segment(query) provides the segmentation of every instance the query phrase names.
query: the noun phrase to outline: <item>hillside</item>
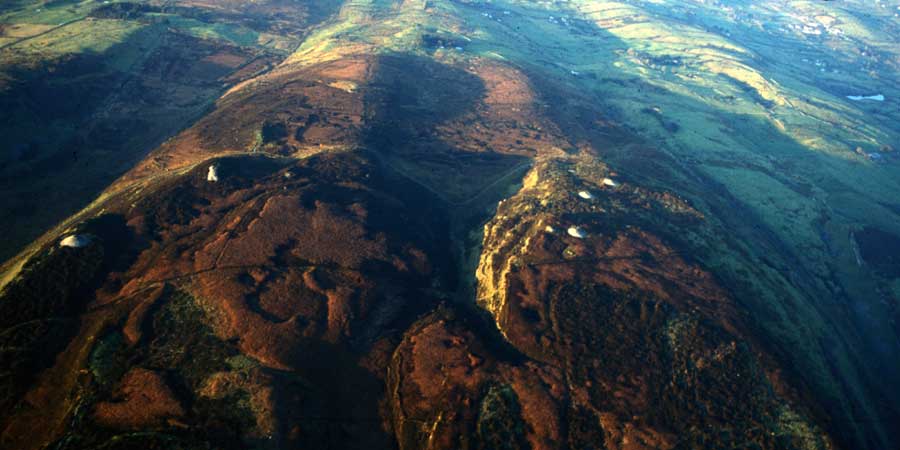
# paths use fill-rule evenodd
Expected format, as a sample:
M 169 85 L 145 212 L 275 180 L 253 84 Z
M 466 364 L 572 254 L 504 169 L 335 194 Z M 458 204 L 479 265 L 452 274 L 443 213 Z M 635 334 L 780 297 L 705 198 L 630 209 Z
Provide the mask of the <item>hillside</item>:
M 385 0 L 126 1 L 16 0 L 0 6 L 0 113 L 3 234 L 0 303 L 0 448 L 472 448 L 674 449 L 723 448 L 887 449 L 899 446 L 900 400 L 900 202 L 900 7 L 886 2 L 546 1 Z

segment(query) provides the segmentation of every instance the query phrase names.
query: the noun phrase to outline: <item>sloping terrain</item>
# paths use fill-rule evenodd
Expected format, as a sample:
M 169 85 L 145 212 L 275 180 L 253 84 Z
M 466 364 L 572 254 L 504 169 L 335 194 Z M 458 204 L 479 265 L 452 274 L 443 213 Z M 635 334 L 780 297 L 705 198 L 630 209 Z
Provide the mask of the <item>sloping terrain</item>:
M 308 29 L 332 13 L 327 6 L 308 4 L 285 6 L 285 2 L 257 2 L 255 7 L 217 2 L 163 2 L 157 3 L 100 2 L 92 1 L 34 2 L 0 10 L 0 103 L 3 113 L 0 165 L 2 195 L 6 198 L 0 214 L 17 219 L 4 221 L 1 228 L 6 238 L 0 247 L 0 258 L 9 258 L 56 223 L 87 205 L 109 184 L 142 159 L 146 153 L 208 112 L 214 101 L 229 87 L 270 70 L 286 56 Z
M 10 200 L 2 204 L 10 241 L 0 302 L 0 448 L 138 448 L 665 449 L 721 448 L 890 449 L 900 444 L 900 362 L 897 173 L 897 16 L 882 4 L 669 2 L 369 1 L 186 1 L 134 2 L 14 2 L 0 9 L 0 100 L 5 108 L 3 184 Z M 882 94 L 883 100 L 847 98 Z

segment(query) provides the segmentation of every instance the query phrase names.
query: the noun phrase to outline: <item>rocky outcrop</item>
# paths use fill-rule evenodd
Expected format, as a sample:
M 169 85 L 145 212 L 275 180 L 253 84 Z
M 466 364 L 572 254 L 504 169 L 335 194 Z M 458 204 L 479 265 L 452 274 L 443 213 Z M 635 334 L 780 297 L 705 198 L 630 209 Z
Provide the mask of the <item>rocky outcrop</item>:
M 484 249 L 478 271 L 478 302 L 491 313 L 501 333 L 516 349 L 536 361 L 559 369 L 569 407 L 597 417 L 606 448 L 737 447 L 751 445 L 767 448 L 787 444 L 808 448 L 831 448 L 832 444 L 798 403 L 798 399 L 775 388 L 769 375 L 771 360 L 746 338 L 747 328 L 733 300 L 708 271 L 683 257 L 682 252 L 653 231 L 653 222 L 643 220 L 635 205 L 652 205 L 653 215 L 696 216 L 683 211 L 664 212 L 668 207 L 657 199 L 667 198 L 627 184 L 618 189 L 602 191 L 594 198 L 575 197 L 576 186 L 602 187 L 602 178 L 580 174 L 597 174 L 578 161 L 553 160 L 537 165 L 520 191 L 498 207 L 497 216 L 485 226 Z M 581 239 L 558 232 L 573 225 L 588 231 Z

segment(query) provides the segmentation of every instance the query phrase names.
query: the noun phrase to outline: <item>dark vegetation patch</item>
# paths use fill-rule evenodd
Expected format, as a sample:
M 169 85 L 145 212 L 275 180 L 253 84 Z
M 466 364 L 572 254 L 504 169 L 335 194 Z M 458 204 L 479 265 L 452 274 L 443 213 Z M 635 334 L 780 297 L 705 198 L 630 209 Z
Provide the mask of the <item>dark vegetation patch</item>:
M 200 208 L 209 204 L 208 200 L 197 195 L 195 189 L 191 186 L 179 185 L 171 191 L 165 196 L 161 197 L 157 216 L 152 224 L 154 230 L 159 230 L 164 228 L 169 225 L 187 225 L 194 219 L 198 217 L 201 211 Z
M 569 409 L 566 419 L 568 446 L 572 449 L 595 450 L 606 450 L 605 444 L 607 437 L 601 426 L 598 426 L 600 419 L 595 413 L 588 409 L 581 406 L 573 406 Z
M 93 293 L 109 272 L 128 265 L 132 256 L 129 252 L 131 233 L 120 216 L 106 215 L 84 223 L 78 228 L 78 233 L 92 235 L 92 242 L 83 248 L 51 247 L 30 260 L 16 279 L 6 286 L 0 296 L 0 366 L 0 407 L 10 411 L 41 370 L 49 367 L 77 330 L 78 315 L 93 297 Z
M 170 288 L 170 292 L 161 299 L 162 305 L 154 315 L 151 326 L 152 336 L 139 357 L 131 361 L 131 365 L 137 365 L 161 371 L 175 370 L 180 382 L 192 393 L 200 389 L 205 378 L 214 372 L 227 370 L 226 358 L 239 354 L 234 346 L 222 341 L 216 337 L 206 321 L 204 312 L 200 309 L 193 297 L 186 293 Z
M 795 442 L 790 434 L 770 431 L 780 429 L 778 400 L 748 347 L 734 341 L 718 328 L 699 319 L 681 314 L 666 304 L 625 292 L 613 292 L 598 286 L 574 284 L 555 287 L 550 292 L 552 313 L 556 316 L 558 334 L 567 337 L 555 349 L 576 384 L 591 382 L 590 394 L 593 407 L 603 411 L 619 411 L 627 417 L 634 409 L 645 410 L 647 422 L 656 428 L 676 432 L 679 437 L 678 448 L 734 448 L 748 445 L 760 448 L 799 448 L 803 442 Z
M 447 36 L 429 33 L 422 36 L 422 43 L 424 47 L 428 49 L 447 48 L 454 48 L 458 47 L 463 48 L 466 46 L 467 42 L 461 39 L 455 38 L 451 36 Z
M 247 394 L 242 391 L 235 391 L 216 398 L 199 395 L 209 377 L 215 373 L 235 370 L 227 360 L 240 354 L 233 343 L 220 340 L 211 329 L 205 315 L 192 296 L 168 285 L 152 310 L 147 336 L 135 347 L 127 345 L 118 331 L 110 330 L 97 341 L 89 360 L 89 367 L 93 376 L 92 381 L 82 386 L 84 399 L 73 420 L 74 425 L 56 444 L 59 449 L 114 448 L 146 448 L 144 441 L 134 438 L 138 435 L 147 440 L 151 448 L 219 448 L 228 449 L 245 448 L 244 433 L 256 426 L 253 414 L 249 409 Z M 93 414 L 97 405 L 113 398 L 116 387 L 124 375 L 132 368 L 148 369 L 162 375 L 180 402 L 186 406 L 186 415 L 177 427 L 145 427 L 138 433 L 125 433 L 120 429 L 107 428 L 95 422 Z
M 482 400 L 476 428 L 479 444 L 476 448 L 488 450 L 505 450 L 526 449 L 531 448 L 524 439 L 525 427 L 521 417 L 521 409 L 516 394 L 510 386 L 491 386 Z
M 267 144 L 280 141 L 284 139 L 288 136 L 288 131 L 286 125 L 280 122 L 272 122 L 266 121 L 263 125 L 261 133 L 262 133 L 262 139 L 264 144 Z
M 319 123 L 321 121 L 318 114 L 309 114 L 301 122 L 297 127 L 295 133 L 295 139 L 300 142 L 305 141 L 305 133 L 308 128 Z

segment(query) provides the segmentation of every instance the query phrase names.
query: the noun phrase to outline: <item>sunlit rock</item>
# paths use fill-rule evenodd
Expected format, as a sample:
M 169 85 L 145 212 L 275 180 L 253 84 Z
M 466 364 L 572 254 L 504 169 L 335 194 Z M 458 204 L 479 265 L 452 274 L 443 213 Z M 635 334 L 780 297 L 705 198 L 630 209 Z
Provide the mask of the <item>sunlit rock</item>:
M 216 165 L 212 165 L 208 167 L 207 180 L 209 182 L 215 182 L 219 181 L 217 170 L 217 166 Z
M 91 240 L 90 236 L 82 235 L 70 235 L 60 241 L 60 247 L 81 248 L 86 246 L 90 244 Z
M 580 227 L 574 226 L 568 228 L 567 233 L 571 236 L 580 239 L 586 238 L 586 234 Z

